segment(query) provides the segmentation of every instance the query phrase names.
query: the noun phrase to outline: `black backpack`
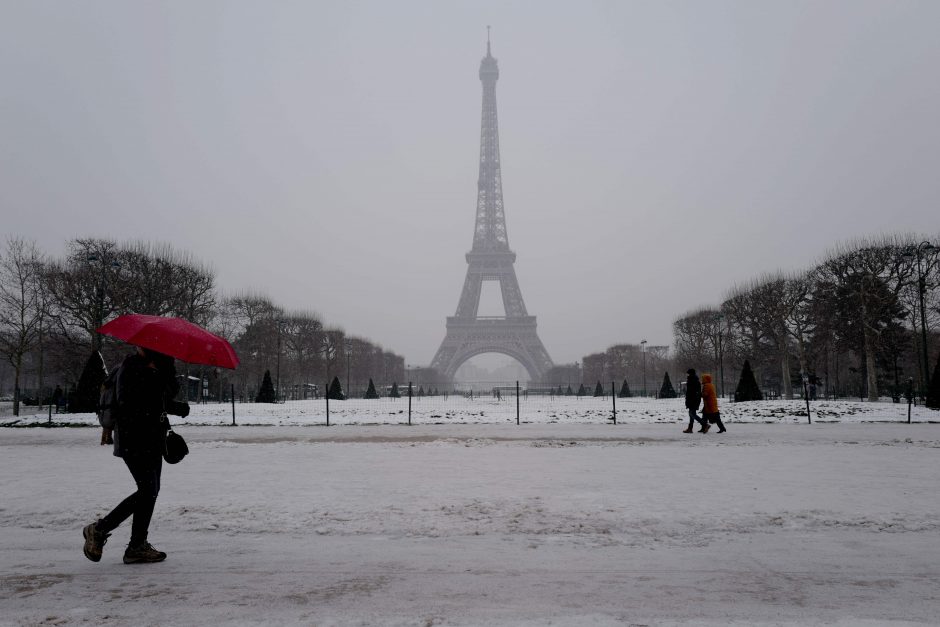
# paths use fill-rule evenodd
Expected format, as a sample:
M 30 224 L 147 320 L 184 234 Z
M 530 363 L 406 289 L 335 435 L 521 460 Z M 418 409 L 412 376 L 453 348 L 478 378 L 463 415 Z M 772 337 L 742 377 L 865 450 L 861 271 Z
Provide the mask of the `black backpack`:
M 118 366 L 110 372 L 101 385 L 98 405 L 96 413 L 100 424 L 103 428 L 110 430 L 116 428 L 118 409 L 118 382 L 122 368 L 122 366 Z

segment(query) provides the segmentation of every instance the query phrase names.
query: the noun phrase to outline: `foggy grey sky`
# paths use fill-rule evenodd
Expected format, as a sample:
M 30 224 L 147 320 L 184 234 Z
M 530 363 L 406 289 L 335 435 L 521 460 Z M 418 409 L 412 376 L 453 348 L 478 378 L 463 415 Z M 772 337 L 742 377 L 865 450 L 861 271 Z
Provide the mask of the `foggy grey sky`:
M 490 23 L 494 55 L 499 61 L 498 99 L 503 182 L 509 240 L 527 309 L 538 317 L 539 334 L 555 363 L 570 362 L 619 342 L 671 343 L 671 320 L 691 308 L 720 302 L 728 287 L 766 271 L 803 269 L 837 242 L 883 231 L 938 233 L 940 223 L 940 1 L 716 2 L 56 2 L 0 2 L 0 202 L 3 233 L 35 238 L 46 252 L 59 255 L 73 235 L 167 242 L 214 266 L 223 291 L 258 289 L 286 308 L 316 310 L 327 320 L 405 355 L 408 364 L 428 364 L 444 335 L 444 318 L 455 313 L 472 241 L 478 167 L 481 89 L 477 73 Z

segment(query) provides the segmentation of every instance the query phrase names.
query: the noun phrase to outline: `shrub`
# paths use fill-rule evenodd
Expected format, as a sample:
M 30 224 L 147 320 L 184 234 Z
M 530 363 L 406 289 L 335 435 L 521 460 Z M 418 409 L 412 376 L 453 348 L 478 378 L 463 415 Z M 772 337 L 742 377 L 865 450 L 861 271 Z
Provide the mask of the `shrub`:
M 742 370 L 739 382 L 734 394 L 734 398 L 735 402 L 750 401 L 759 401 L 764 399 L 757 383 L 752 369 L 748 360 L 745 360 Z
M 340 381 L 335 375 L 329 387 L 328 394 L 328 398 L 331 400 L 346 400 L 346 396 L 343 390 Z
M 264 374 L 261 386 L 255 400 L 256 403 L 276 403 L 276 396 L 274 387 L 271 378 L 270 371 L 266 370 Z
M 665 372 L 663 382 L 659 394 L 659 398 L 676 398 L 677 394 L 674 388 L 670 378 L 668 372 Z
M 626 379 L 624 379 L 623 383 L 618 395 L 621 398 L 628 398 L 632 397 L 632 394 Z
M 940 354 L 938 354 L 937 364 L 934 369 L 932 378 L 928 387 L 925 404 L 929 409 L 940 410 Z

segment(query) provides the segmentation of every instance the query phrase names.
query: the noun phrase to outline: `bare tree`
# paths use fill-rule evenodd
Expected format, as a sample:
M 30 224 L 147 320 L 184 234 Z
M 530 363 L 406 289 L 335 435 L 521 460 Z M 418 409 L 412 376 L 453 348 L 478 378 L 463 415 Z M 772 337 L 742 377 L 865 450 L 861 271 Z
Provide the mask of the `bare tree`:
M 814 279 L 812 273 L 803 273 L 785 278 L 783 298 L 784 322 L 786 330 L 796 344 L 797 354 L 801 375 L 807 375 L 811 372 L 808 357 L 808 345 L 815 328 L 812 299 L 814 284 Z
M 98 350 L 101 346 L 100 338 L 96 331 L 105 321 L 121 309 L 120 303 L 115 297 L 117 291 L 109 288 L 117 284 L 121 265 L 116 244 L 110 240 L 96 239 L 77 239 L 69 242 L 66 260 L 49 263 L 46 280 L 53 305 L 52 320 L 57 325 L 61 336 L 80 343 L 82 335 L 88 339 L 92 350 Z
M 20 389 L 24 357 L 34 346 L 40 336 L 45 307 L 41 283 L 43 259 L 34 242 L 28 242 L 19 238 L 9 238 L 6 249 L 0 260 L 0 350 L 14 368 L 14 415 L 19 415 Z
M 900 253 L 908 243 L 905 239 L 885 237 L 875 240 L 864 240 L 838 248 L 818 266 L 817 272 L 821 280 L 832 284 L 835 288 L 834 294 L 846 315 L 847 322 L 854 324 L 860 338 L 860 348 L 869 400 L 879 399 L 876 358 L 881 347 L 879 339 L 888 324 L 898 319 L 901 315 L 899 295 L 911 280 L 913 269 Z
M 712 365 L 717 366 L 718 351 L 717 336 L 719 326 L 720 314 L 718 310 L 710 308 L 700 308 L 685 314 L 673 322 L 673 328 L 677 362 L 700 370 L 704 370 Z
M 727 323 L 730 330 L 728 351 L 738 363 L 739 368 L 746 359 L 750 362 L 760 383 L 763 379 L 762 372 L 772 351 L 773 341 L 768 335 L 765 313 L 753 288 L 757 281 L 733 287 L 721 306 L 721 310 L 727 318 Z

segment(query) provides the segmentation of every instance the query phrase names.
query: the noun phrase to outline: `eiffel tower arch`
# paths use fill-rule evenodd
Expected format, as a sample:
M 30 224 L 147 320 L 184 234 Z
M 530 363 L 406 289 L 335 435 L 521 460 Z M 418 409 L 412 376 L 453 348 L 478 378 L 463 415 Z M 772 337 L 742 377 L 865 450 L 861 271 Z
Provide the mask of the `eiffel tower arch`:
M 479 74 L 483 89 L 480 159 L 475 227 L 472 248 L 466 255 L 468 269 L 455 316 L 446 319 L 446 335 L 430 366 L 451 381 L 460 365 L 477 355 L 485 353 L 500 353 L 514 358 L 525 367 L 533 381 L 541 380 L 553 363 L 537 334 L 536 317 L 527 313 L 514 268 L 516 256 L 509 248 L 503 203 L 495 87 L 499 72 L 496 59 L 492 56 L 488 37 L 486 55 L 481 62 Z M 480 297 L 484 281 L 499 281 L 505 316 L 479 316 Z

